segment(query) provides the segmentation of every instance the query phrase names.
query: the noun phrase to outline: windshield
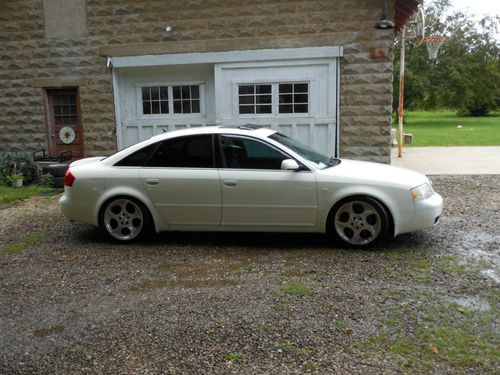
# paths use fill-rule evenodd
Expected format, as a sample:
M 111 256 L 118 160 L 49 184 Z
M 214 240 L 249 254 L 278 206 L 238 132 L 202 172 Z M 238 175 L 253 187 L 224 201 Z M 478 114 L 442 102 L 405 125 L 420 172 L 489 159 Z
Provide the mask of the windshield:
M 328 157 L 293 139 L 287 136 L 280 133 L 273 133 L 269 138 L 282 144 L 295 152 L 305 159 L 315 164 L 319 168 L 324 168 L 338 164 L 336 159 Z

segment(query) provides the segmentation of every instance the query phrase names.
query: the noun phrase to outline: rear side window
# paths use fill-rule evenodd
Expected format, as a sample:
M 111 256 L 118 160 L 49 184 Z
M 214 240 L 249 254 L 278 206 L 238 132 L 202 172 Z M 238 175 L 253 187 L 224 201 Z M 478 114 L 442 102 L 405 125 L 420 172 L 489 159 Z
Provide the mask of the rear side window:
M 116 163 L 115 166 L 121 166 L 138 167 L 143 166 L 149 157 L 151 153 L 159 143 L 154 143 L 143 148 L 135 152 Z
M 197 168 L 214 168 L 214 163 L 213 158 L 212 135 L 203 135 L 191 136 L 167 140 L 163 141 L 149 160 L 147 164 L 148 167 L 174 167 Z

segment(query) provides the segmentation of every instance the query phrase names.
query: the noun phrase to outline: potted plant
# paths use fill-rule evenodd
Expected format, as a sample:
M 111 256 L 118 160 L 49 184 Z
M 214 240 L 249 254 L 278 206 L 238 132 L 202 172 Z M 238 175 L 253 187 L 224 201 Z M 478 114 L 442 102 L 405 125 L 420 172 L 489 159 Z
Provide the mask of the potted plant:
M 14 171 L 8 177 L 7 175 L 7 179 L 11 182 L 12 187 L 22 187 L 23 185 L 23 178 L 24 178 L 22 174 Z

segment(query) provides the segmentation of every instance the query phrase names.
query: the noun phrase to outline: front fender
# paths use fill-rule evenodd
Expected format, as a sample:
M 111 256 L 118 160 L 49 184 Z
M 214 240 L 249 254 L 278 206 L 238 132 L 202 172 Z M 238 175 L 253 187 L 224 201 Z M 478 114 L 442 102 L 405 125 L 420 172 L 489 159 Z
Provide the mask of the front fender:
M 381 202 L 388 209 L 389 213 L 392 217 L 395 226 L 402 222 L 410 221 L 414 215 L 414 205 L 409 193 L 401 189 L 384 187 L 383 189 L 375 186 L 359 186 L 347 184 L 343 186 L 337 186 L 332 192 L 332 189 L 325 187 L 320 188 L 320 207 L 325 207 L 322 213 L 322 225 L 326 233 L 327 229 L 327 222 L 329 213 L 338 202 L 346 198 L 353 196 L 365 196 L 373 198 Z

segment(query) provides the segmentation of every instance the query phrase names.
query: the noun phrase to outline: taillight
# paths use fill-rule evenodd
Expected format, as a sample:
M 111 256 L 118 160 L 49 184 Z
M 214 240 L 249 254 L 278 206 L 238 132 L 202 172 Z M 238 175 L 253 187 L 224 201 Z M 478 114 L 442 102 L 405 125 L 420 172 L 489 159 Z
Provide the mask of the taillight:
M 72 187 L 73 184 L 75 180 L 75 178 L 74 176 L 69 169 L 65 173 L 64 186 Z

